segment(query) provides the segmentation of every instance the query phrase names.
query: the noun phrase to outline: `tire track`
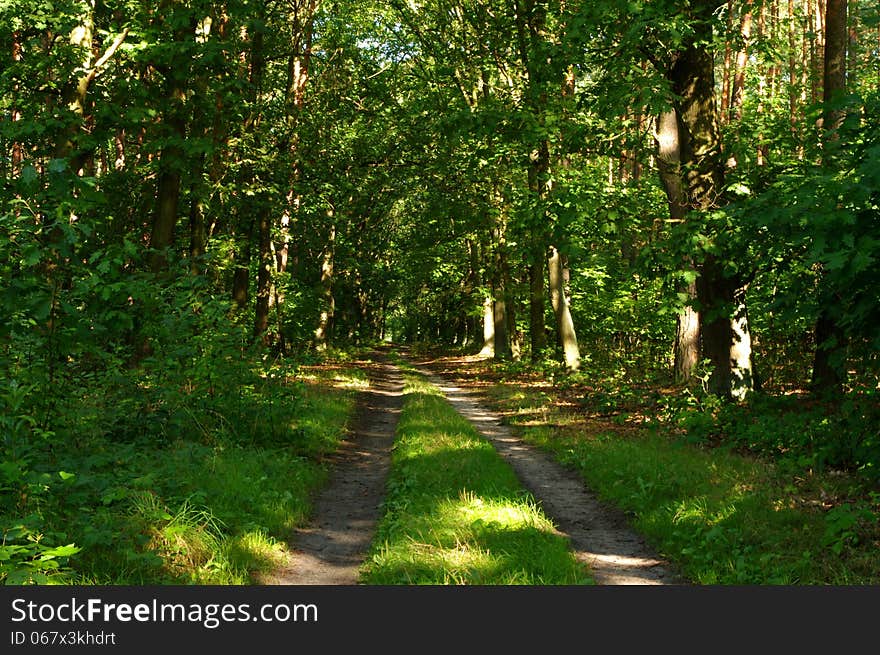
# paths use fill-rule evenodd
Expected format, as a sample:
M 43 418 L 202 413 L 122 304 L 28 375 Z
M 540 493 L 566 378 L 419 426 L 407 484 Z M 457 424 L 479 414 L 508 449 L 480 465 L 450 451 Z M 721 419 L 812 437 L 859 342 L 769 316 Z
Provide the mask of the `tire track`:
M 403 402 L 403 379 L 400 370 L 388 361 L 384 354 L 375 353 L 376 363 L 365 365 L 371 385 L 358 399 L 356 419 L 349 436 L 331 459 L 334 465 L 330 481 L 315 499 L 312 522 L 296 531 L 289 542 L 292 553 L 287 565 L 260 582 L 264 584 L 297 585 L 355 585 L 358 581 L 358 570 L 371 546 L 384 495 L 395 431 Z M 623 513 L 602 503 L 585 485 L 580 475 L 558 463 L 554 458 L 518 438 L 498 415 L 480 404 L 477 394 L 459 387 L 423 363 L 410 363 L 440 389 L 453 407 L 473 424 L 508 462 L 560 531 L 568 537 L 575 556 L 589 566 L 597 583 L 601 585 L 653 585 L 686 584 L 629 526 Z
M 436 373 L 423 363 L 413 365 L 441 390 L 456 410 L 474 424 L 477 429 L 511 465 L 523 484 L 539 502 L 548 516 L 569 539 L 576 557 L 590 567 L 597 585 L 652 585 L 685 584 L 665 561 L 655 554 L 641 536 L 630 528 L 624 514 L 600 502 L 594 493 L 587 489 L 581 476 L 560 464 L 551 456 L 524 442 L 503 424 L 499 416 L 483 407 L 475 398 L 475 393 L 463 389 Z
M 333 465 L 330 481 L 315 499 L 311 523 L 295 531 L 290 541 L 292 556 L 286 565 L 262 583 L 267 584 L 294 585 L 356 585 L 358 580 L 358 570 L 371 545 L 385 492 L 385 483 L 390 466 L 390 454 L 402 403 L 403 379 L 397 367 L 387 362 L 383 354 L 376 353 L 376 363 L 365 366 L 371 386 L 359 394 L 355 420 L 349 436 L 331 458 Z

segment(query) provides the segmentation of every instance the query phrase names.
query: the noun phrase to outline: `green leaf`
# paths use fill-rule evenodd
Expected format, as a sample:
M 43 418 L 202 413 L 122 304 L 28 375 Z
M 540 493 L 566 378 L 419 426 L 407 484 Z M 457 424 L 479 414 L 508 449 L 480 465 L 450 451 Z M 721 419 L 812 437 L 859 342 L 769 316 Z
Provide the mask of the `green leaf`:
M 81 548 L 72 543 L 67 545 L 54 548 L 44 551 L 39 558 L 44 561 L 58 557 L 69 557 L 81 551 Z
M 25 165 L 22 170 L 20 178 L 23 184 L 27 185 L 31 185 L 38 179 L 38 175 L 36 170 L 33 165 Z

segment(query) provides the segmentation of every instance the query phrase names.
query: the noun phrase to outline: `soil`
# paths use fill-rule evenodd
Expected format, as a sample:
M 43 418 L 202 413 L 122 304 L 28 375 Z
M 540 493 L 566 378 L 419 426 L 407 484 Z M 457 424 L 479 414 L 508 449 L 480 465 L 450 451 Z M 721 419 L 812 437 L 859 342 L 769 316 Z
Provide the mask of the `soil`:
M 357 583 L 359 568 L 369 549 L 381 509 L 394 435 L 402 404 L 403 382 L 400 371 L 378 352 L 372 361 L 359 363 L 369 376 L 370 388 L 359 394 L 355 419 L 340 449 L 331 458 L 332 470 L 330 480 L 315 500 L 310 524 L 296 531 L 290 538 L 291 556 L 285 566 L 261 582 L 265 584 L 300 585 L 353 585 Z
M 358 569 L 369 548 L 381 508 L 395 430 L 402 402 L 402 376 L 382 353 L 376 353 L 373 363 L 364 364 L 370 378 L 370 389 L 360 395 L 356 420 L 349 436 L 336 456 L 330 482 L 316 500 L 311 524 L 295 533 L 290 540 L 292 555 L 287 565 L 262 582 L 267 584 L 320 585 L 357 585 Z M 652 551 L 643 538 L 630 528 L 623 513 L 602 503 L 585 485 L 580 475 L 556 462 L 553 458 L 520 440 L 497 414 L 486 408 L 476 388 L 465 388 L 463 379 L 453 381 L 451 371 L 442 371 L 441 362 L 420 361 L 413 364 L 442 390 L 453 407 L 472 422 L 508 462 L 560 531 L 568 537 L 576 557 L 589 566 L 597 585 L 648 585 L 685 584 L 669 564 Z

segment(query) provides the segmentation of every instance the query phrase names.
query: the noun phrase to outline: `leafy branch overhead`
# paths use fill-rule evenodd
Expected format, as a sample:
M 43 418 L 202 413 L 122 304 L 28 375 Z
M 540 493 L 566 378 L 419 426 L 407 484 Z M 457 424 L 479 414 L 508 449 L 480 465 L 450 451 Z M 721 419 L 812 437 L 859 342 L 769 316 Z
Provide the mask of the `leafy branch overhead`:
M 42 580 L 89 556 L 57 518 L 82 510 L 100 523 L 124 501 L 152 516 L 198 517 L 185 492 L 144 485 L 137 495 L 115 498 L 111 455 L 145 439 L 155 448 L 218 447 L 227 436 L 243 447 L 249 430 L 272 441 L 287 429 L 275 400 L 307 397 L 293 369 L 322 357 L 384 340 L 480 354 L 501 366 L 533 366 L 560 381 L 607 375 L 703 398 L 699 407 L 745 407 L 757 397 L 789 395 L 820 405 L 844 425 L 874 425 L 880 351 L 880 152 L 877 0 L 737 0 L 678 3 L 667 0 L 365 0 L 215 0 L 72 0 L 62 3 L 10 0 L 0 5 L 0 283 L 0 461 L 2 557 Z M 804 467 L 832 465 L 875 480 L 880 444 L 860 429 L 835 438 L 823 426 L 804 455 Z M 135 537 L 171 553 L 174 540 L 161 530 Z M 276 425 L 266 426 L 245 405 L 265 409 Z M 114 538 L 110 529 L 96 528 L 89 542 Z M 205 544 L 223 530 L 203 521 Z M 93 451 L 104 463 L 66 456 Z M 849 530 L 841 513 L 835 544 Z M 270 468 L 263 452 L 249 463 Z

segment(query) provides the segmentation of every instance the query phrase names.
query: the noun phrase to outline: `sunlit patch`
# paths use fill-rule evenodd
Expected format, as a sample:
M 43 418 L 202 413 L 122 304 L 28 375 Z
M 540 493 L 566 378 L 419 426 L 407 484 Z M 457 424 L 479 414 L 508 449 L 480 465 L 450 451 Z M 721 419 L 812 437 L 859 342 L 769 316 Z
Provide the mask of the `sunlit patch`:
M 336 386 L 340 388 L 353 389 L 366 389 L 370 387 L 370 383 L 367 379 L 348 375 L 335 375 L 332 379 Z
M 254 529 L 230 539 L 226 547 L 227 557 L 235 571 L 258 573 L 268 572 L 278 568 L 285 564 L 290 556 L 287 549 L 282 543 L 266 534 L 263 530 Z M 241 572 L 240 577 L 244 578 L 245 574 Z
M 362 570 L 364 583 L 373 584 L 582 584 L 590 581 L 588 571 L 572 556 L 567 541 L 521 487 L 514 473 L 467 419 L 460 415 L 433 385 L 419 375 L 406 376 L 406 398 L 398 429 L 384 519 L 378 528 L 378 541 Z
M 675 509 L 673 521 L 677 523 L 696 522 L 708 525 L 716 525 L 730 518 L 736 513 L 737 509 L 734 503 L 728 503 L 718 506 L 711 506 L 706 496 L 686 499 L 678 503 Z
M 447 510 L 457 513 L 463 520 L 480 529 L 513 530 L 524 527 L 536 527 L 553 532 L 553 526 L 550 521 L 537 514 L 535 506 L 526 504 L 513 504 L 503 501 L 487 500 L 463 490 L 460 499 L 456 502 L 450 503 Z

